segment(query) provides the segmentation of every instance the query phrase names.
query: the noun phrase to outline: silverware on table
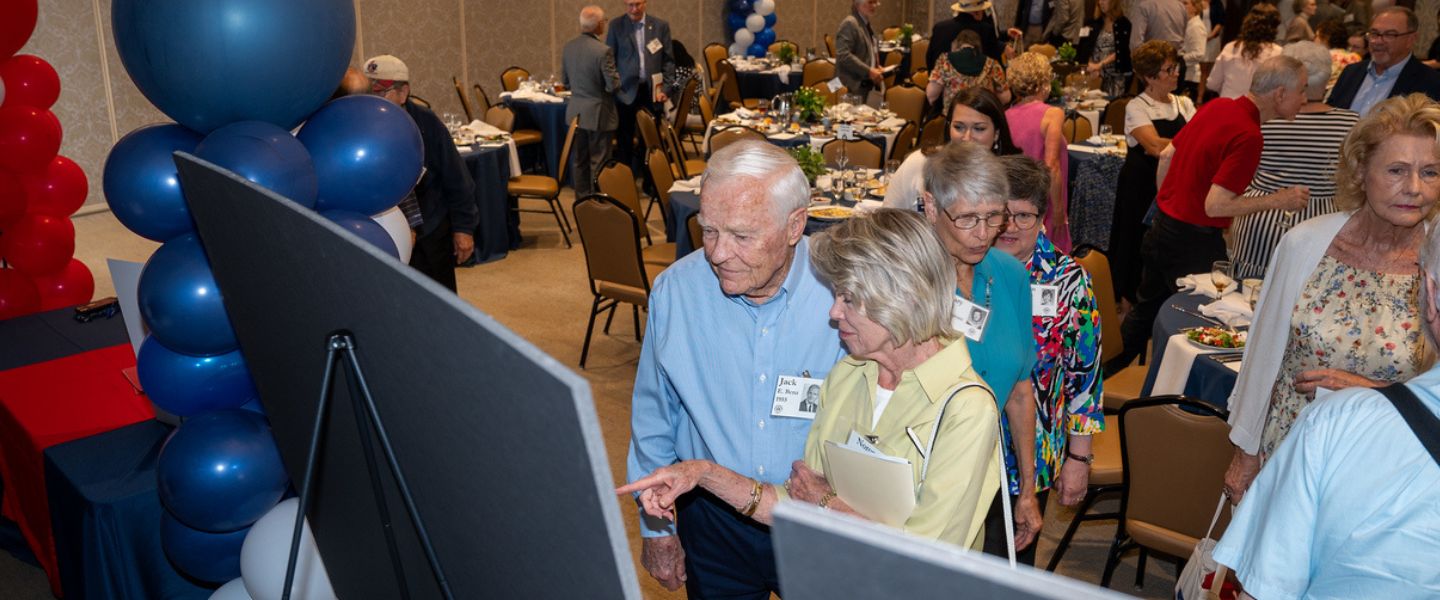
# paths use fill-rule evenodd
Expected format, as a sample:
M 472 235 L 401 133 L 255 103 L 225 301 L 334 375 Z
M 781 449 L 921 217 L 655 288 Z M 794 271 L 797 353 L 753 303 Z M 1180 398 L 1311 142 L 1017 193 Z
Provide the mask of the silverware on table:
M 1171 308 L 1178 311 L 1201 319 L 1207 322 L 1215 324 L 1217 326 L 1229 329 L 1224 323 L 1214 318 L 1202 314 L 1197 311 L 1189 309 L 1177 304 L 1172 304 Z

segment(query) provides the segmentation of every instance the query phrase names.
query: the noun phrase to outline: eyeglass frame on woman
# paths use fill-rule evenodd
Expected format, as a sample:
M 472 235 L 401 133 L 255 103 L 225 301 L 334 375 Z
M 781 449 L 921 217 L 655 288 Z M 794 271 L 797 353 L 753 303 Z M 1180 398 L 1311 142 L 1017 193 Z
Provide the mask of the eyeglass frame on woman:
M 1038 225 L 1041 215 L 1037 212 L 1015 212 L 1006 210 L 1007 219 L 1006 224 L 1013 222 L 1016 229 L 1020 231 L 1027 231 Z M 1022 223 L 1022 218 L 1028 222 L 1028 224 Z
M 938 207 L 943 214 L 951 221 L 953 226 L 961 230 L 971 230 L 977 228 L 982 221 L 990 228 L 998 229 L 1006 225 L 1011 217 L 1008 209 L 983 215 L 968 213 L 957 216 L 951 215 L 948 210 L 942 207 Z M 968 225 L 962 225 L 960 220 L 969 218 L 974 221 Z M 999 222 L 994 221 L 998 216 Z

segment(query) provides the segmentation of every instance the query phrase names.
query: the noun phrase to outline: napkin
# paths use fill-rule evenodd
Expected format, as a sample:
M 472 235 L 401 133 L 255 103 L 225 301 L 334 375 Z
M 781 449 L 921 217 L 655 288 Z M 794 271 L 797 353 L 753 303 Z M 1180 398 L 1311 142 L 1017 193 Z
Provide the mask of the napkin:
M 1176 284 L 1180 291 L 1188 292 L 1192 295 L 1202 295 L 1214 299 L 1220 296 L 1213 283 L 1209 273 L 1201 273 L 1186 276 L 1177 279 Z
M 854 208 L 855 211 L 862 214 L 867 213 L 883 208 L 884 204 L 881 200 L 863 199 L 858 202 Z
M 700 189 L 700 182 L 702 177 L 698 175 L 689 179 L 676 181 L 669 190 L 670 193 L 681 192 L 694 192 L 698 193 Z
M 782 132 L 767 136 L 771 139 L 776 140 L 787 141 L 796 138 L 799 134 L 787 132 Z
M 889 117 L 876 125 L 880 127 L 894 129 L 898 130 L 898 129 L 906 124 L 906 120 L 899 117 Z
M 791 67 L 788 65 L 782 65 L 774 70 L 781 83 L 787 85 L 789 84 L 789 76 L 791 72 Z
M 508 133 L 492 125 L 481 120 L 475 120 L 470 123 L 460 127 L 460 130 L 468 132 L 474 135 L 482 135 L 489 136 L 505 134 Z
M 512 100 L 510 99 L 547 103 L 560 103 L 565 101 L 562 98 L 534 90 L 521 89 L 514 92 L 502 92 L 500 95 L 503 100 Z
M 757 117 L 759 113 L 746 108 L 741 107 L 736 109 L 731 113 L 742 119 L 753 119 Z
M 1199 311 L 1206 316 L 1219 320 L 1228 327 L 1239 328 L 1249 326 L 1253 317 L 1253 310 L 1247 300 L 1239 292 L 1232 292 L 1211 303 L 1199 306 Z

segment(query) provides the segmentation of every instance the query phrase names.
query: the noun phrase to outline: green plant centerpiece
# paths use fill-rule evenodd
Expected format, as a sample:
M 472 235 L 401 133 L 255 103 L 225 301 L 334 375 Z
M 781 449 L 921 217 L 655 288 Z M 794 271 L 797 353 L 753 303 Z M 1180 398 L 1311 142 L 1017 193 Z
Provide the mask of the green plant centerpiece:
M 1078 52 L 1069 42 L 1063 44 L 1057 49 L 1055 59 L 1052 65 L 1052 69 L 1062 82 L 1070 75 L 1080 69 L 1080 65 L 1075 62 Z
M 815 122 L 823 116 L 825 104 L 824 100 L 818 91 L 809 87 L 801 87 L 792 94 L 792 110 L 799 111 L 801 121 L 808 123 Z
M 1066 42 L 1057 49 L 1057 59 L 1062 62 L 1074 62 L 1078 53 L 1076 49 L 1068 42 Z
M 795 47 L 789 43 L 781 43 L 777 51 L 776 56 L 781 64 L 792 64 L 796 57 L 797 52 Z
M 787 150 L 800 166 L 810 185 L 814 187 L 817 176 L 825 172 L 824 158 L 821 152 L 814 149 L 807 143 Z
M 898 42 L 903 47 L 909 48 L 912 42 L 912 38 L 915 30 L 914 25 L 910 23 L 900 25 Z

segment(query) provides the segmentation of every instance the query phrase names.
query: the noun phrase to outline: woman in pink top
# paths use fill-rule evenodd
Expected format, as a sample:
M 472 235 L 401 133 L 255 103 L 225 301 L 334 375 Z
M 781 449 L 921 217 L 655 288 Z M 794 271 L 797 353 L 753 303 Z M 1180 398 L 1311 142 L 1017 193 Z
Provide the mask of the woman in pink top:
M 1062 109 L 1044 103 L 1050 93 L 1053 74 L 1048 58 L 1038 53 L 1027 52 L 1011 61 L 1008 74 L 1012 94 L 1019 100 L 1005 112 L 1012 139 L 1024 154 L 1044 163 L 1051 172 L 1050 207 L 1045 219 L 1045 233 L 1061 251 L 1067 254 L 1072 250 L 1068 224 L 1068 151 L 1062 128 L 1064 113 Z

